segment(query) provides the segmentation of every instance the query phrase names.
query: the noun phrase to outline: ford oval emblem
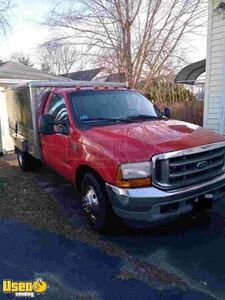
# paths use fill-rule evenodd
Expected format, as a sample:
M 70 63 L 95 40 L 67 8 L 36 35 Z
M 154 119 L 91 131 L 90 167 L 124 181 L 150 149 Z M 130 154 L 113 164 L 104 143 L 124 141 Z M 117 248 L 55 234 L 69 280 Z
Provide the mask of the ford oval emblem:
M 196 166 L 198 169 L 202 169 L 207 167 L 209 164 L 207 161 L 203 161 L 199 162 Z

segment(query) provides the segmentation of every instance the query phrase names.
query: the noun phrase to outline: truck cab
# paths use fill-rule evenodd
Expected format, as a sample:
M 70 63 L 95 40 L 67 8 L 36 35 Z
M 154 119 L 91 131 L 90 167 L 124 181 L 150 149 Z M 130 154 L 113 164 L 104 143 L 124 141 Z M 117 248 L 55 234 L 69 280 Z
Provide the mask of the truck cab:
M 210 209 L 215 201 L 223 198 L 225 191 L 225 138 L 200 126 L 180 121 L 171 120 L 168 109 L 163 113 L 152 103 L 139 92 L 120 85 L 112 84 L 88 84 L 83 85 L 50 87 L 31 101 L 32 126 L 34 133 L 33 142 L 25 139 L 18 143 L 18 127 L 22 126 L 17 119 L 17 134 L 14 138 L 19 164 L 23 170 L 28 170 L 40 160 L 64 177 L 71 181 L 81 194 L 81 202 L 89 223 L 95 230 L 103 231 L 114 226 L 118 220 L 123 220 L 130 224 L 135 224 L 147 226 L 176 218 L 197 208 Z M 32 109 L 37 101 L 39 105 Z

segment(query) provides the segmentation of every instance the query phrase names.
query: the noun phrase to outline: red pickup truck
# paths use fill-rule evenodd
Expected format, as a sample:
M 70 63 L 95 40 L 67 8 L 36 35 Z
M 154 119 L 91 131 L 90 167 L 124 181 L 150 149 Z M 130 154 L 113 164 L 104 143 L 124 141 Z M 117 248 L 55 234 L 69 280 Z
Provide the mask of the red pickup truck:
M 105 87 L 106 83 L 78 82 L 63 83 L 45 82 L 31 82 L 8 90 L 8 105 L 10 129 L 13 137 L 20 167 L 25 171 L 29 170 L 39 165 L 40 160 L 73 183 L 81 193 L 81 199 L 84 210 L 91 225 L 95 230 L 102 231 L 114 225 L 115 219 L 120 218 L 132 224 L 146 226 L 178 217 L 195 209 L 210 209 L 213 202 L 225 196 L 225 138 L 204 128 L 192 124 L 170 119 L 168 108 L 163 113 L 139 92 L 128 88 L 121 84 L 110 83 Z

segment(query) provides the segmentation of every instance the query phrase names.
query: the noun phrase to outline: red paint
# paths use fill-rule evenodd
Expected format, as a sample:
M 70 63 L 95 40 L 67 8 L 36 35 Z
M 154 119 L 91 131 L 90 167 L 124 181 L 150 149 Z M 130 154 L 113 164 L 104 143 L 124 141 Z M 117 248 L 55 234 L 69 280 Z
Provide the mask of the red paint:
M 46 113 L 49 101 L 54 93 L 60 93 L 65 97 L 66 105 L 70 122 L 70 133 L 68 136 L 57 134 L 42 137 L 42 149 L 43 157 L 47 165 L 49 165 L 59 173 L 75 183 L 77 170 L 80 166 L 85 165 L 90 167 L 100 174 L 105 181 L 112 184 L 116 184 L 116 172 L 119 165 L 123 163 L 143 161 L 149 160 L 153 156 L 157 154 L 205 145 L 222 141 L 225 141 L 224 137 L 219 135 L 204 128 L 188 123 L 172 120 L 161 120 L 122 124 L 98 127 L 83 131 L 75 126 L 68 98 L 68 92 L 75 91 L 78 89 L 56 88 L 49 97 L 42 113 Z M 83 90 L 97 89 L 95 88 L 80 88 Z M 105 89 L 105 87 L 99 87 L 98 90 Z M 115 88 L 109 88 L 110 91 Z

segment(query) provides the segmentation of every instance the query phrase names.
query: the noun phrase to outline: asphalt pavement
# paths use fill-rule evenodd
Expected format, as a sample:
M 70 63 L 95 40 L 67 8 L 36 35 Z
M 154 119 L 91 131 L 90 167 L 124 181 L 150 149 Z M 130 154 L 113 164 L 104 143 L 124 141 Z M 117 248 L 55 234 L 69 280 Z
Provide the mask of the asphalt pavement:
M 31 175 L 27 174 L 38 187 L 50 196 L 51 201 L 55 202 L 60 214 L 64 216 L 72 226 L 74 234 L 67 234 L 54 232 L 48 228 L 40 228 L 11 216 L 0 217 L 0 279 L 23 280 L 34 280 L 40 277 L 47 282 L 49 286 L 45 294 L 37 295 L 36 298 L 53 300 L 92 299 L 214 299 L 225 299 L 225 243 L 224 239 L 225 227 L 225 200 L 217 203 L 210 215 L 187 215 L 172 223 L 145 230 L 132 229 L 125 226 L 115 233 L 110 235 L 100 235 L 94 232 L 89 228 L 79 203 L 76 199 L 78 195 L 74 192 L 70 184 L 50 170 L 46 169 Z M 1 294 L 0 299 L 14 299 L 11 294 Z

